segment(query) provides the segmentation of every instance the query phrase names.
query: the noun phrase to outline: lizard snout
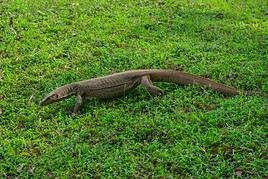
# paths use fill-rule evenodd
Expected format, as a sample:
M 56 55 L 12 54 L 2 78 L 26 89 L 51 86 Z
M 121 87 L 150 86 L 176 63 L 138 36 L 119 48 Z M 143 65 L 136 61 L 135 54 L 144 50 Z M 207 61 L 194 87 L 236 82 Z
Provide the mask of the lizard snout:
M 39 104 L 42 106 L 44 106 L 52 103 L 57 101 L 58 97 L 57 99 L 57 94 L 56 94 L 52 92 L 53 93 L 48 94 Z
M 47 97 L 44 98 L 44 99 L 40 101 L 39 105 L 42 106 L 48 105 L 47 104 Z

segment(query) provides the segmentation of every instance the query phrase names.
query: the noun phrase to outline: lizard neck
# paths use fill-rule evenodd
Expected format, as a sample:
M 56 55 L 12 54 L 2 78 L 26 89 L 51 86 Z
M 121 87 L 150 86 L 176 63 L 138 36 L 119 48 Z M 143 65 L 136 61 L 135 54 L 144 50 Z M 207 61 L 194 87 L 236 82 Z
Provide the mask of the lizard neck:
M 77 84 L 73 83 L 71 84 L 65 85 L 59 88 L 58 90 L 58 94 L 60 98 L 64 98 L 63 99 L 71 96 L 77 94 L 79 86 Z

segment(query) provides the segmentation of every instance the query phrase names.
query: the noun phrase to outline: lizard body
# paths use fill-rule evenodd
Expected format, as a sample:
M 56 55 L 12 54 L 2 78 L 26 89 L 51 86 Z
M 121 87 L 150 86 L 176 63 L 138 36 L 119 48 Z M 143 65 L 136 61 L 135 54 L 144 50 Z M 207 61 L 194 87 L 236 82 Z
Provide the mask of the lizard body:
M 76 95 L 76 103 L 73 112 L 76 113 L 80 109 L 83 99 L 92 98 L 109 98 L 118 97 L 126 94 L 126 93 L 140 85 L 144 86 L 147 91 L 152 95 L 162 95 L 164 94 L 163 90 L 155 86 L 154 86 L 152 82 L 168 82 L 185 85 L 190 84 L 197 84 L 209 87 L 217 91 L 222 93 L 227 96 L 230 96 L 239 94 L 238 90 L 232 87 L 212 81 L 212 80 L 180 71 L 164 70 L 132 70 L 128 71 L 91 79 L 77 82 L 66 85 L 58 88 L 47 95 L 40 103 L 40 105 L 47 105 L 56 102 L 74 95 Z

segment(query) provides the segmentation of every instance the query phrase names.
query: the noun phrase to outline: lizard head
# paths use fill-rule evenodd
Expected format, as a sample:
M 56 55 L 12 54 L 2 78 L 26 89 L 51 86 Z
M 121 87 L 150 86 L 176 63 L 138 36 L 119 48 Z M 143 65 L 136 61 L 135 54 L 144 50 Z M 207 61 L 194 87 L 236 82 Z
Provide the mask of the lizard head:
M 47 95 L 40 103 L 41 106 L 45 106 L 50 104 L 56 102 L 60 101 L 74 94 L 75 94 L 71 89 L 70 87 L 66 85 L 67 86 L 65 86 L 58 88 Z

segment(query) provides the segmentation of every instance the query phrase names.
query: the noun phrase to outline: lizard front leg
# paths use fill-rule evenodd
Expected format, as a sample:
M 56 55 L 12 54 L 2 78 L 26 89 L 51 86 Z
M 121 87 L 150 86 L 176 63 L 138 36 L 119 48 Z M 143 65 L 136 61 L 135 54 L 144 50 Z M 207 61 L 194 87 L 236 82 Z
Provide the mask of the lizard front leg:
M 80 109 L 82 104 L 82 96 L 79 94 L 77 94 L 76 99 L 76 103 L 73 109 L 73 114 L 77 113 Z
M 145 88 L 151 95 L 156 96 L 164 95 L 164 91 L 158 87 L 154 86 L 149 76 L 143 76 L 141 79 L 141 86 L 142 84 Z

